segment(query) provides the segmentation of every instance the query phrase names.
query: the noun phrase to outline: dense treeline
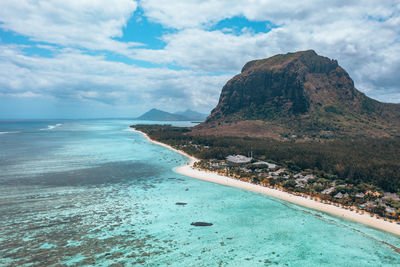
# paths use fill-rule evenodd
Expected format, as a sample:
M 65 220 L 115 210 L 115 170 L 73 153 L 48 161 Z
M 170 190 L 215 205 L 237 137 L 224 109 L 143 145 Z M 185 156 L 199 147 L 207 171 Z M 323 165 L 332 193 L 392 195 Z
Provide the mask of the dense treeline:
M 248 155 L 252 152 L 255 158 L 271 160 L 284 165 L 291 169 L 298 170 L 312 169 L 343 180 L 347 183 L 354 184 L 368 183 L 381 187 L 384 191 L 397 192 L 400 188 L 400 138 L 360 139 L 337 140 L 326 142 L 307 142 L 281 141 L 270 139 L 204 136 L 189 136 L 190 129 L 181 127 L 146 125 L 135 125 L 137 129 L 147 133 L 152 138 L 176 146 L 201 159 L 224 159 L 227 155 L 234 154 Z

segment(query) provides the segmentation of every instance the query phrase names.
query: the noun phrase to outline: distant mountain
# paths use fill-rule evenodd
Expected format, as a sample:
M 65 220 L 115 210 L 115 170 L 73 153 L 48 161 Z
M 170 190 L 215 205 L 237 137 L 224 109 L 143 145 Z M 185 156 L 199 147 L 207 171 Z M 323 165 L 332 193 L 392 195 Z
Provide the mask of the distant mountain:
M 207 116 L 206 114 L 199 113 L 195 111 L 188 109 L 185 111 L 173 113 L 171 113 L 156 109 L 153 108 L 136 119 L 137 120 L 161 121 L 204 121 Z
M 218 104 L 206 121 L 193 129 L 192 134 L 243 136 L 283 138 L 298 137 L 307 138 L 331 138 L 347 136 L 387 137 L 400 136 L 400 104 L 394 104 L 382 103 L 368 97 L 356 89 L 352 80 L 347 72 L 339 66 L 337 61 L 318 55 L 312 50 L 282 54 L 265 59 L 251 61 L 245 64 L 240 74 L 234 77 L 223 87 Z
M 184 116 L 177 114 L 175 114 L 156 109 L 153 108 L 136 119 L 136 120 L 140 120 L 159 121 L 189 121 L 190 119 Z
M 188 118 L 193 121 L 205 121 L 208 115 L 206 114 L 201 113 L 194 111 L 190 109 L 187 109 L 187 110 L 179 112 L 175 112 L 174 114 L 176 114 L 184 116 Z

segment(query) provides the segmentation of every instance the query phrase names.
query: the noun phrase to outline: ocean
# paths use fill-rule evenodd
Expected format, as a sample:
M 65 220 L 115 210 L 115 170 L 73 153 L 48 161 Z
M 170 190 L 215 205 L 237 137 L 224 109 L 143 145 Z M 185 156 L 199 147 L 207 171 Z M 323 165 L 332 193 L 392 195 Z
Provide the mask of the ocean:
M 185 164 L 188 160 L 179 154 L 148 142 L 141 134 L 129 131 L 129 125 L 140 122 L 114 119 L 110 120 L 54 120 L 0 121 L 0 266 L 130 266 L 135 264 L 139 266 L 400 266 L 400 255 L 392 246 L 400 248 L 400 238 L 365 226 L 301 207 L 275 198 L 190 178 L 173 172 L 175 167 Z M 190 224 L 198 221 L 213 223 L 211 227 L 195 227 Z M 190 122 L 170 122 L 177 125 L 190 126 Z M 176 205 L 177 201 L 187 205 Z

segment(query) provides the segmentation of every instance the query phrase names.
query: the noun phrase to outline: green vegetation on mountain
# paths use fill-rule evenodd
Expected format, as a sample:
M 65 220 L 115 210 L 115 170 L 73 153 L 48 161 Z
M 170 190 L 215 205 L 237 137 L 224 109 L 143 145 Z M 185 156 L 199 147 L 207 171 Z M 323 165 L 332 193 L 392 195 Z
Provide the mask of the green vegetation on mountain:
M 187 118 L 192 121 L 205 121 L 206 117 L 207 119 L 207 114 L 200 113 L 196 111 L 194 111 L 190 109 L 186 109 L 185 111 L 177 112 L 173 113 L 176 114 L 181 115 Z

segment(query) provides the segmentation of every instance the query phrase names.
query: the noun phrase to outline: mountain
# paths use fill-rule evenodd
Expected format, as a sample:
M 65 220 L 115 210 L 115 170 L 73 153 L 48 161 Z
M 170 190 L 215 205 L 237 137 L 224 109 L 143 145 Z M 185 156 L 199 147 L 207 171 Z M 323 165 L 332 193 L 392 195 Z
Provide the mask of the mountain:
M 218 104 L 206 121 L 193 129 L 192 134 L 221 135 L 284 138 L 331 138 L 347 136 L 387 137 L 400 136 L 400 104 L 394 104 L 382 103 L 368 97 L 356 89 L 353 81 L 345 70 L 339 66 L 337 61 L 318 55 L 312 50 L 293 53 L 281 54 L 265 59 L 251 61 L 245 64 L 240 73 L 227 82 L 222 89 Z
M 177 112 L 173 113 L 176 114 L 184 116 L 188 118 L 193 121 L 205 121 L 206 117 L 207 119 L 207 114 L 204 114 L 188 109 L 187 110 L 179 112 Z
M 184 116 L 177 114 L 175 114 L 156 109 L 153 108 L 136 119 L 136 120 L 140 120 L 159 121 L 189 121 L 190 119 Z
M 206 119 L 207 115 L 188 109 L 184 111 L 181 112 L 171 113 L 156 109 L 153 108 L 136 119 L 137 120 L 161 121 L 203 121 Z

